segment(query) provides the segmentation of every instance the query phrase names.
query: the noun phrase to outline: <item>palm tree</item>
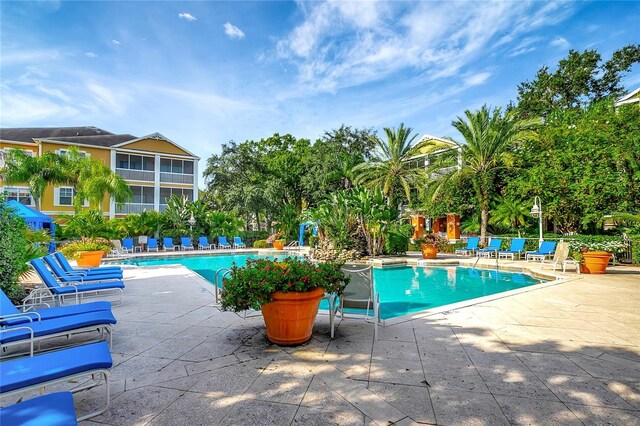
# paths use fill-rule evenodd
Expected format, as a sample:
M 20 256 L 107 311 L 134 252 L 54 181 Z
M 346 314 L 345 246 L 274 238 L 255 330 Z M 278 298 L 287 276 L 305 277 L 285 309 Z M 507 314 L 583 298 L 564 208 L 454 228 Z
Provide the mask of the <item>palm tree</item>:
M 376 147 L 375 157 L 372 161 L 359 164 L 353 169 L 357 173 L 356 183 L 372 188 L 380 188 L 387 200 L 388 205 L 397 208 L 397 199 L 403 195 L 411 203 L 411 190 L 416 187 L 416 183 L 424 176 L 424 170 L 412 166 L 410 159 L 418 154 L 418 147 L 411 145 L 418 134 L 411 135 L 413 129 L 405 128 L 402 122 L 397 130 L 393 128 L 383 128 L 386 135 L 386 142 L 374 136 Z
M 450 149 L 450 155 L 443 155 L 440 161 L 434 163 L 432 170 L 440 170 L 433 182 L 439 187 L 434 192 L 435 197 L 438 193 L 438 189 L 442 188 L 450 179 L 461 178 L 469 179 L 472 183 L 481 215 L 480 227 L 481 239 L 484 243 L 488 223 L 491 197 L 496 191 L 494 180 L 495 174 L 500 169 L 512 166 L 514 147 L 523 139 L 535 136 L 534 129 L 540 119 L 517 120 L 511 112 L 503 115 L 500 108 L 495 108 L 492 112 L 487 105 L 483 105 L 479 110 L 473 111 L 468 110 L 464 112 L 465 118 L 458 117 L 452 123 L 453 127 L 459 131 L 465 140 L 464 144 L 452 140 L 457 146 Z M 458 162 L 458 167 L 450 167 Z
M 103 208 L 103 201 L 106 193 L 118 203 L 123 203 L 130 199 L 132 195 L 131 190 L 124 179 L 108 167 L 99 161 L 83 155 L 76 147 L 71 147 L 62 158 L 62 162 L 66 175 L 66 182 L 74 187 L 75 191 L 73 202 L 75 210 L 79 211 L 86 199 L 89 203 L 97 206 L 101 212 Z
M 41 156 L 33 157 L 27 154 L 23 150 L 17 149 L 11 149 L 7 159 L 6 164 L 1 173 L 4 177 L 4 181 L 8 184 L 28 183 L 30 191 L 35 203 L 36 209 L 40 210 L 40 202 L 47 185 L 66 182 L 65 174 L 60 162 L 60 157 L 54 153 L 45 153 Z
M 524 226 L 529 215 L 529 207 L 520 201 L 518 200 L 503 199 L 491 213 L 492 217 L 488 222 L 495 225 L 500 225 L 517 230 L 519 239 L 521 236 L 521 227 Z

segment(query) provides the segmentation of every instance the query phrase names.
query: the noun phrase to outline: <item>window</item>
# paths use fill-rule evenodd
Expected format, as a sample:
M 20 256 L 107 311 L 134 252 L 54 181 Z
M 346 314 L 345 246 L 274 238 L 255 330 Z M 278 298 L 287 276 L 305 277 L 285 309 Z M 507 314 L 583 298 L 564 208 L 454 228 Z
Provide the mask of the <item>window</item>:
M 160 187 L 160 204 L 167 204 L 167 200 L 174 195 L 180 198 L 185 197 L 190 201 L 194 200 L 193 199 L 193 190 L 185 188 L 168 188 Z
M 154 157 L 136 155 L 132 155 L 119 153 L 116 156 L 116 167 L 122 169 L 136 170 L 155 171 L 155 161 Z
M 6 195 L 6 201 L 12 200 L 17 201 L 25 205 L 32 206 L 34 205 L 34 202 L 30 192 L 29 188 L 25 187 L 5 187 L 4 191 Z
M 193 161 L 188 160 L 170 159 L 166 159 L 162 158 L 161 161 L 161 172 L 169 173 L 182 174 L 194 174 L 194 165 Z
M 74 189 L 70 187 L 63 187 L 58 189 L 58 195 L 57 199 L 58 199 L 57 205 L 62 206 L 69 206 L 73 205 Z
M 133 195 L 130 203 L 145 204 L 154 204 L 154 188 L 145 186 L 130 186 Z

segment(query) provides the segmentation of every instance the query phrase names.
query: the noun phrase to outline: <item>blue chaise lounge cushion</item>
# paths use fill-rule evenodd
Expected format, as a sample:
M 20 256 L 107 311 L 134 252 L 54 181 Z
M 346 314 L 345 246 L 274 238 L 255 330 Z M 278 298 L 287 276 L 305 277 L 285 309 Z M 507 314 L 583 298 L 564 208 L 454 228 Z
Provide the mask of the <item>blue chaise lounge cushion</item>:
M 0 370 L 0 393 L 3 393 L 39 384 L 73 375 L 78 373 L 111 368 L 112 360 L 107 342 L 100 342 L 42 354 L 31 357 L 26 357 L 4 361 Z
M 116 320 L 111 311 L 98 311 L 64 317 L 18 324 L 4 328 L 5 332 L 0 335 L 0 343 L 4 344 L 11 342 L 30 339 L 31 334 L 29 330 L 23 327 L 28 327 L 33 330 L 34 337 L 38 337 L 67 331 L 72 332 L 76 329 L 109 324 L 116 324 Z M 10 330 L 13 328 L 20 328 L 15 330 Z M 4 370 L 4 362 L 2 366 Z
M 0 409 L 0 425 L 5 426 L 72 426 L 77 425 L 73 396 L 70 392 L 59 392 L 41 396 Z

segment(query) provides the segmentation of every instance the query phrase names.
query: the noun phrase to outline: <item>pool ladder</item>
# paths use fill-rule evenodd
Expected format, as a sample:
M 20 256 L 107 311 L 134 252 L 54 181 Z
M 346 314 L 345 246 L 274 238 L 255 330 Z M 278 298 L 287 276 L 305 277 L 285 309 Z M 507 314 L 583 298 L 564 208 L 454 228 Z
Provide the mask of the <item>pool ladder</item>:
M 497 249 L 495 254 L 496 264 L 496 270 L 500 269 L 499 268 L 499 255 L 497 251 Z M 481 257 L 482 256 L 477 256 L 477 258 L 475 262 L 472 267 L 472 270 L 475 270 L 478 263 Z
M 223 279 L 231 273 L 231 269 L 222 267 L 216 270 L 214 277 L 215 295 L 215 303 L 217 306 L 220 302 L 220 297 L 223 286 Z

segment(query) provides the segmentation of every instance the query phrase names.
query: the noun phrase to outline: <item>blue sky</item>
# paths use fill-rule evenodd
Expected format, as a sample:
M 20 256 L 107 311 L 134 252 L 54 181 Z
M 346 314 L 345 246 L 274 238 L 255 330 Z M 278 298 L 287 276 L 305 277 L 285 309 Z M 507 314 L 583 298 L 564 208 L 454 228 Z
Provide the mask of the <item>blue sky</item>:
M 315 140 L 326 131 L 344 124 L 356 127 L 390 128 L 404 122 L 418 133 L 457 137 L 449 123 L 464 111 L 484 105 L 503 106 L 516 97 L 517 84 L 533 77 L 541 65 L 553 66 L 572 49 L 597 49 L 606 59 L 615 50 L 627 44 L 640 42 L 640 2 L 259 2 L 79 2 L 32 2 L 2 1 L 1 7 L 0 76 L 0 125 L 4 127 L 69 126 L 92 125 L 118 133 L 130 133 L 140 137 L 158 131 L 203 158 L 200 165 L 225 142 L 265 138 L 277 132 Z M 630 90 L 640 86 L 640 67 L 636 66 L 623 82 Z

